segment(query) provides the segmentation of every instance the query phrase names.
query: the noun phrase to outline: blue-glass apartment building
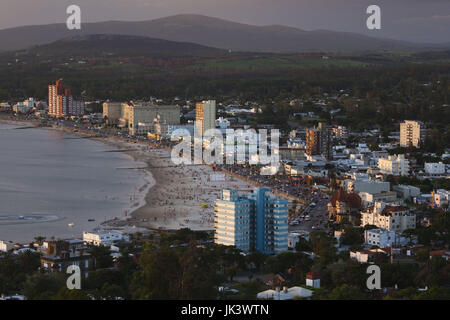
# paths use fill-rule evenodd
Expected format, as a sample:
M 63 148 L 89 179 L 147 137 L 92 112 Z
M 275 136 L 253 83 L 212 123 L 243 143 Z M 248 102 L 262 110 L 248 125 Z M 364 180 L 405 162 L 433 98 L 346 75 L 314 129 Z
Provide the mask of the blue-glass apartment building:
M 269 188 L 255 188 L 254 192 L 246 196 L 238 194 L 237 190 L 223 190 L 220 199 L 216 200 L 215 211 L 215 243 L 226 245 L 233 245 L 240 249 L 244 252 L 248 252 L 253 249 L 266 254 L 277 254 L 288 249 L 288 201 L 272 194 Z

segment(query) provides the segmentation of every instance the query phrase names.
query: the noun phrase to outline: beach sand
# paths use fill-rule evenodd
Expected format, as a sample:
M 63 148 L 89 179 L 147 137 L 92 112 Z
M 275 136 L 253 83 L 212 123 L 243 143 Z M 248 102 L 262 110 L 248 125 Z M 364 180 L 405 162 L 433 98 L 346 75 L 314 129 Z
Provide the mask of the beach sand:
M 133 211 L 127 221 L 128 225 L 153 229 L 175 230 L 188 227 L 192 230 L 214 230 L 214 204 L 223 189 L 232 188 L 242 192 L 250 192 L 254 187 L 249 183 L 213 170 L 209 165 L 176 165 L 172 163 L 169 150 L 161 148 L 155 148 L 148 145 L 131 143 L 119 140 L 107 139 L 101 139 L 106 143 L 121 149 L 130 149 L 126 153 L 139 162 L 144 162 L 149 166 L 145 169 L 150 171 L 155 182 L 146 186 L 149 187 L 144 203 L 137 209 Z M 223 175 L 225 181 L 216 181 L 211 176 Z

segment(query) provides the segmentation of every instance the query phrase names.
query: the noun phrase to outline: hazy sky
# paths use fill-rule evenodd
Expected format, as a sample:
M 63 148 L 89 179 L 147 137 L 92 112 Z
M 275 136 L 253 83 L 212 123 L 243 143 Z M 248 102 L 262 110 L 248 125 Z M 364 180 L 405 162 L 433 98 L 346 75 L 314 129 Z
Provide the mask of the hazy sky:
M 189 13 L 203 14 L 245 23 L 260 25 L 275 24 L 289 25 L 307 30 L 324 29 L 362 33 L 379 37 L 387 37 L 418 42 L 450 42 L 450 0 L 0 0 L 0 29 L 24 25 L 53 23 L 66 21 L 66 7 L 70 4 L 80 5 L 82 12 L 82 22 L 92 22 L 110 20 L 145 20 L 158 18 L 176 14 Z M 376 4 L 380 6 L 382 11 L 382 30 L 373 31 L 367 30 L 365 22 L 367 18 L 366 9 L 370 4 Z

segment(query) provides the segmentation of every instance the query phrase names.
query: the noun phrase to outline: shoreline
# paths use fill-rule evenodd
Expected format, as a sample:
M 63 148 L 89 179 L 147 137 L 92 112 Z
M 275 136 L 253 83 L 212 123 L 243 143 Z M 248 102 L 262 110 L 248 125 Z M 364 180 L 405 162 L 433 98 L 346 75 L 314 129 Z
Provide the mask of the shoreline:
M 101 213 L 93 214 L 94 222 L 88 223 L 73 220 L 77 220 L 76 216 L 68 217 L 62 212 L 55 214 L 53 209 L 49 208 L 49 212 L 36 213 L 31 210 L 30 213 L 11 212 L 9 220 L 7 211 L 5 218 L 0 220 L 0 226 L 5 227 L 10 226 L 19 227 L 18 232 L 23 226 L 25 233 L 19 236 L 20 232 L 13 236 L 5 229 L 4 237 L 19 243 L 26 243 L 32 240 L 33 237 L 44 233 L 47 238 L 53 237 L 62 239 L 75 237 L 82 238 L 82 231 L 92 232 L 104 230 L 119 230 L 132 233 L 141 231 L 145 231 L 131 225 L 123 225 L 115 228 L 114 222 L 121 221 L 125 221 L 131 213 L 141 207 L 146 205 L 145 198 L 150 188 L 154 185 L 154 181 L 150 171 L 138 169 L 138 167 L 143 167 L 143 163 L 135 163 L 134 159 L 126 153 L 122 153 L 120 157 L 129 163 L 126 167 L 131 168 L 120 168 L 120 166 L 112 167 L 111 170 L 129 169 L 142 171 L 131 175 L 137 178 L 130 181 L 130 188 L 123 192 L 121 198 L 120 203 L 107 213 Z M 40 126 L 39 122 L 19 119 L 10 119 L 0 116 L 0 123 L 13 128 L 34 129 L 52 130 L 69 133 L 69 137 L 86 137 L 85 133 L 78 133 L 59 126 Z M 96 139 L 90 139 L 102 149 L 101 145 L 114 148 L 115 153 L 115 146 L 104 141 Z M 76 222 L 78 232 L 73 233 L 70 228 L 66 228 L 67 224 Z M 28 218 L 37 215 L 45 218 L 34 220 Z M 117 195 L 111 194 L 110 200 L 118 201 Z M 36 225 L 36 231 L 30 232 L 25 230 L 32 229 L 31 225 Z M 47 220 L 46 217 L 55 215 L 58 218 Z M 88 211 L 83 209 L 79 214 L 85 215 Z M 25 220 L 16 220 L 25 215 Z M 43 228 L 38 226 L 43 224 Z M 56 226 L 53 222 L 57 222 Z
M 233 188 L 239 191 L 249 192 L 259 184 L 235 173 L 227 171 L 214 172 L 211 166 L 206 164 L 199 165 L 179 166 L 173 165 L 170 160 L 171 147 L 161 146 L 151 142 L 133 141 L 123 137 L 106 136 L 80 128 L 74 128 L 52 125 L 49 128 L 66 131 L 78 136 L 89 137 L 93 140 L 113 147 L 137 162 L 145 163 L 146 167 L 134 168 L 145 172 L 150 177 L 150 181 L 143 178 L 145 182 L 142 186 L 138 187 L 140 200 L 136 203 L 132 202 L 127 210 L 126 217 L 107 221 L 101 224 L 101 228 L 143 228 L 150 230 L 172 231 L 184 228 L 207 231 L 214 230 L 214 212 L 213 207 L 215 201 L 223 189 Z M 225 181 L 210 181 L 211 174 L 224 174 Z M 24 122 L 35 122 L 37 121 L 13 119 L 9 121 Z M 281 196 L 290 199 L 294 198 L 276 191 Z

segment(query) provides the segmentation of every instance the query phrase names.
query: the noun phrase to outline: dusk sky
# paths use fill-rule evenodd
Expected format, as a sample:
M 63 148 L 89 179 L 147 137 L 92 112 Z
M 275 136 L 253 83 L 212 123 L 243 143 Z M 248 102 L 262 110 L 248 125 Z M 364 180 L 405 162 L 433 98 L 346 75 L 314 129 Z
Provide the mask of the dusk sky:
M 67 16 L 65 12 L 68 5 L 75 4 L 80 5 L 82 12 L 82 22 L 93 22 L 111 20 L 148 20 L 178 14 L 189 13 L 202 14 L 244 23 L 259 25 L 279 24 L 291 26 L 307 30 L 322 29 L 355 32 L 380 37 L 384 37 L 419 42 L 450 42 L 450 0 L 0 0 L 0 29 L 25 25 L 40 24 L 45 24 L 65 21 Z M 367 18 L 366 9 L 370 4 L 376 4 L 380 6 L 382 11 L 382 30 L 371 31 L 366 28 L 365 22 Z

